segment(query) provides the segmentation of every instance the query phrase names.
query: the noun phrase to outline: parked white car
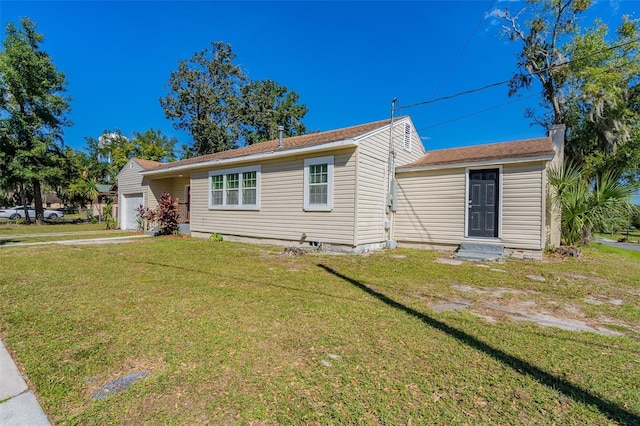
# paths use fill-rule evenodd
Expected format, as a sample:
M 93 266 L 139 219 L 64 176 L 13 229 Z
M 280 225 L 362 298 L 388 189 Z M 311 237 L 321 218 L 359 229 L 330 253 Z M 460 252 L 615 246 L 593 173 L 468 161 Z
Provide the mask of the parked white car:
M 14 220 L 24 218 L 26 218 L 25 206 L 16 206 L 6 209 L 0 209 L 0 218 L 6 218 Z M 44 209 L 44 217 L 47 219 L 55 219 L 60 218 L 64 216 L 63 212 L 58 210 L 50 210 Z M 35 219 L 36 215 L 35 209 L 31 206 L 27 206 L 26 209 L 31 219 Z

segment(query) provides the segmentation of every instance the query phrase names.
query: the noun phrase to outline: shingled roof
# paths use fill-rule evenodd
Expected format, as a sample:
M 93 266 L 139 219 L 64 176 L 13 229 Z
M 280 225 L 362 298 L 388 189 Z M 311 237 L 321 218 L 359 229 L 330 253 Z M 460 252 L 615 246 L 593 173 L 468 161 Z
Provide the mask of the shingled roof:
M 156 170 L 165 170 L 190 165 L 196 165 L 200 163 L 205 163 L 217 160 L 225 160 L 243 157 L 251 155 L 275 152 L 283 152 L 301 148 L 341 141 L 355 138 L 366 134 L 377 129 L 385 126 L 390 123 L 390 119 L 378 121 L 340 129 L 285 138 L 283 138 L 283 146 L 279 148 L 279 140 L 275 139 L 243 147 L 168 163 L 159 163 L 151 161 L 135 159 L 135 161 L 147 171 Z M 404 118 L 399 116 L 398 121 Z
M 498 143 L 465 147 L 436 150 L 430 151 L 417 161 L 411 164 L 399 167 L 398 170 L 425 167 L 488 161 L 493 160 L 520 159 L 535 158 L 553 156 L 554 152 L 551 137 L 545 137 L 518 141 Z
M 160 166 L 164 164 L 156 161 L 134 158 L 134 161 L 144 169 L 147 170 L 152 170 L 159 167 Z

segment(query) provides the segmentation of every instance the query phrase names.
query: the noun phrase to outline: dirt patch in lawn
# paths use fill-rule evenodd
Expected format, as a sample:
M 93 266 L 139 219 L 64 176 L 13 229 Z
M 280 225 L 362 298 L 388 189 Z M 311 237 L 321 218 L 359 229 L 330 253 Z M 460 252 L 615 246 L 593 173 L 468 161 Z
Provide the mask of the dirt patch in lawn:
M 549 326 L 574 331 L 586 331 L 606 335 L 624 335 L 623 330 L 639 328 L 637 324 L 631 325 L 613 321 L 605 317 L 589 318 L 579 306 L 567 303 L 561 303 L 551 299 L 537 291 L 501 288 L 476 287 L 464 284 L 453 284 L 452 288 L 459 297 L 454 296 L 436 303 L 430 303 L 428 307 L 437 312 L 465 310 L 489 322 L 494 322 L 507 319 L 513 321 L 532 322 L 542 326 Z M 603 305 L 620 306 L 624 303 L 622 299 L 614 298 L 599 294 L 584 298 L 583 303 L 591 305 Z
M 138 380 L 142 380 L 154 372 L 165 370 L 166 364 L 163 360 L 130 359 L 125 361 L 121 364 L 121 368 L 116 371 L 109 374 L 86 377 L 84 380 L 87 385 L 88 396 L 93 399 L 103 399 L 112 394 L 124 391 Z

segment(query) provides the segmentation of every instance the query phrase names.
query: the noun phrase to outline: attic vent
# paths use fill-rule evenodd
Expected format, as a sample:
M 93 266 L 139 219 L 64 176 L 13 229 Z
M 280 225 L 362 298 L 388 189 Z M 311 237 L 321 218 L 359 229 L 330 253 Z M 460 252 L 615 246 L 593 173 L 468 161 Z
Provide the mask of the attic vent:
M 404 149 L 408 151 L 411 151 L 412 141 L 412 135 L 411 126 L 409 123 L 405 123 L 404 126 Z

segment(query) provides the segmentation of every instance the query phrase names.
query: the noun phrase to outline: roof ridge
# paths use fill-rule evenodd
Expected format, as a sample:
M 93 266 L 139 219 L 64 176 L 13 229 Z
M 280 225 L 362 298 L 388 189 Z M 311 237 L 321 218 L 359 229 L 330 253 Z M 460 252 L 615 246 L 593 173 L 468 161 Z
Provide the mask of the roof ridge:
M 329 143 L 354 138 L 367 133 L 375 129 L 386 126 L 390 123 L 390 118 L 376 121 L 335 129 L 320 132 L 310 133 L 283 138 L 283 143 L 281 148 L 279 144 L 279 139 L 273 139 L 253 144 L 214 153 L 206 154 L 199 156 L 167 163 L 162 163 L 154 168 L 166 169 L 170 169 L 174 167 L 203 163 L 213 160 L 220 159 L 230 159 L 237 158 L 249 155 L 259 154 L 281 150 L 291 150 L 304 147 Z M 397 118 L 398 121 L 410 116 L 402 116 Z

